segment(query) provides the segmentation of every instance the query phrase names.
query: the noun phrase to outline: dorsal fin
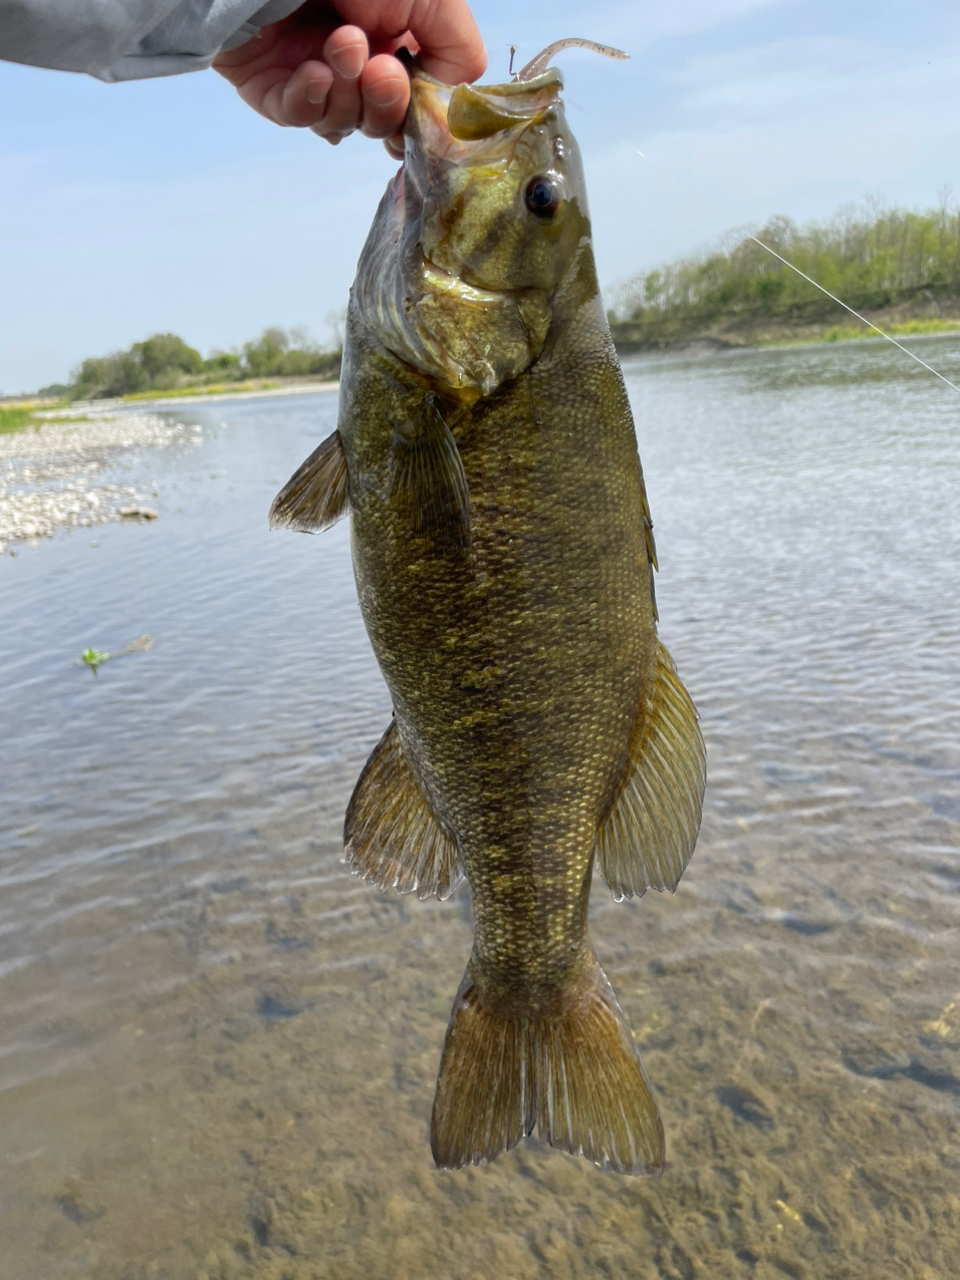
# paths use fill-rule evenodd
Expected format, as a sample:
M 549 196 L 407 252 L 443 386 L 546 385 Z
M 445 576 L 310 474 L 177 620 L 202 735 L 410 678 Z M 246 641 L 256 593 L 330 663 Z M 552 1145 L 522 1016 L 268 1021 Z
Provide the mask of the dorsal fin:
M 395 889 L 400 893 L 416 892 L 422 900 L 435 894 L 441 900 L 450 896 L 464 874 L 454 838 L 440 825 L 404 754 L 397 726 L 394 719 L 370 756 L 356 786 L 347 811 L 344 834 L 346 860 L 360 878 L 374 882 L 382 889 Z
M 699 829 L 706 772 L 705 750 L 694 705 L 677 674 L 673 661 L 659 640 L 653 693 L 638 720 L 621 789 L 599 829 L 597 840 L 597 867 L 617 899 L 641 895 L 649 888 L 674 891 L 692 854 Z

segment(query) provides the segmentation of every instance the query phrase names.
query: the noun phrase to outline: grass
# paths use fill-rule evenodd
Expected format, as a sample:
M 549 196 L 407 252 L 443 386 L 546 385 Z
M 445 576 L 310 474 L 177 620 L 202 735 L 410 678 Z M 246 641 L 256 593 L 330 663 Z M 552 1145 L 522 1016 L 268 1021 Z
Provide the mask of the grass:
M 124 394 L 122 398 L 124 402 L 150 401 L 154 400 L 211 395 L 232 394 L 239 392 L 277 390 L 287 385 L 330 381 L 311 375 L 269 379 L 249 379 L 209 384 L 188 385 L 168 390 L 147 390 Z
M 715 339 L 730 347 L 774 347 L 805 346 L 880 338 L 880 333 L 866 324 L 794 324 L 777 319 L 727 325 L 715 323 L 685 330 L 681 327 L 646 342 L 635 324 L 614 321 L 611 326 L 616 345 L 625 355 L 644 348 L 667 349 L 701 339 Z M 956 334 L 960 333 L 960 318 L 947 319 L 919 318 L 898 320 L 875 313 L 873 318 L 882 333 L 896 338 Z
M 240 380 L 242 381 L 220 382 L 203 385 L 187 385 L 166 390 L 150 389 L 125 394 L 122 398 L 125 402 L 131 402 L 229 393 L 246 390 L 272 390 L 281 385 L 277 380 Z
M 32 426 L 39 428 L 40 424 L 35 417 L 32 410 L 22 407 L 6 408 L 0 407 L 0 434 L 12 433 Z
M 927 320 L 917 319 L 909 321 L 880 326 L 886 334 L 898 337 L 903 336 L 954 333 L 960 329 L 960 321 Z M 862 325 L 835 325 L 828 329 L 818 341 L 831 343 L 879 336 L 875 330 Z
M 880 338 L 880 332 L 864 325 L 835 325 L 818 334 L 800 337 L 778 336 L 762 339 L 751 345 L 764 346 L 802 346 Z M 880 328 L 884 334 L 895 337 L 960 333 L 960 320 L 927 320 L 918 319 L 899 323 L 880 324 Z
M 960 321 L 956 320 L 922 319 L 915 319 L 906 322 L 894 324 L 887 327 L 886 331 L 895 336 L 932 334 L 957 332 L 960 328 Z

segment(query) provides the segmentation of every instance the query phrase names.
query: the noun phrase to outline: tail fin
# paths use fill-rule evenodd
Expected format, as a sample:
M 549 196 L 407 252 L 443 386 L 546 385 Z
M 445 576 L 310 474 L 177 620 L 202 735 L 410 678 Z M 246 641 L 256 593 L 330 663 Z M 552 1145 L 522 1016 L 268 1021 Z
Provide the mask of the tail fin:
M 455 1000 L 443 1050 L 431 1124 L 431 1146 L 438 1167 L 454 1167 L 491 1160 L 537 1128 L 540 1140 L 622 1173 L 660 1175 L 664 1161 L 663 1125 L 629 1029 L 605 974 L 597 962 L 594 985 L 588 996 L 560 1017 L 540 1020 L 501 1016 L 482 1007 L 468 971 Z

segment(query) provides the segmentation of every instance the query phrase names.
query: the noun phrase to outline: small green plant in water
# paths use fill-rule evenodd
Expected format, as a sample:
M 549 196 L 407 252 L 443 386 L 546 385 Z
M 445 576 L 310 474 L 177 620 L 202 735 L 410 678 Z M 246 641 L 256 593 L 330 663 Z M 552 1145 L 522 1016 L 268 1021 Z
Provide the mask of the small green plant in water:
M 150 635 L 143 635 L 115 653 L 106 652 L 92 648 L 88 648 L 83 651 L 79 660 L 72 662 L 71 666 L 87 665 L 95 677 L 97 677 L 99 666 L 109 660 L 135 652 L 142 652 L 152 648 L 152 641 Z
M 98 668 L 100 664 L 106 661 L 111 657 L 110 653 L 90 648 L 83 650 L 81 657 L 81 661 L 89 667 L 96 678 L 98 672 Z

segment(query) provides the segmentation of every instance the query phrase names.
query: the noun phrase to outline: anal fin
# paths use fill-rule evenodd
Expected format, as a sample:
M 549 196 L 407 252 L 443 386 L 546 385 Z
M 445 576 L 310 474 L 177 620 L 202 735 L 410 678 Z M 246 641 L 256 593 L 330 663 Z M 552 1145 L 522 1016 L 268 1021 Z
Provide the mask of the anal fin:
M 358 781 L 347 810 L 344 835 L 346 861 L 360 878 L 371 881 L 384 889 L 395 889 L 400 893 L 416 892 L 421 900 L 434 895 L 441 899 L 448 898 L 464 875 L 455 840 L 439 823 L 405 756 L 395 719 L 374 749 Z
M 597 840 L 597 867 L 617 899 L 642 895 L 649 888 L 674 891 L 693 852 L 699 828 L 706 775 L 705 749 L 695 708 L 666 649 L 658 641 L 654 687 L 650 702 L 643 708 L 630 747 L 628 763 L 619 793 L 599 828 Z
M 339 431 L 335 430 L 300 466 L 273 501 L 269 514 L 269 528 L 288 527 L 301 532 L 319 532 L 331 526 L 346 513 L 349 505 L 347 463 Z
M 471 541 L 469 491 L 463 464 L 455 438 L 430 396 L 423 419 L 415 424 L 404 424 L 395 427 L 392 448 L 392 477 L 391 497 L 415 534 L 429 537 L 439 549 L 467 549 Z

